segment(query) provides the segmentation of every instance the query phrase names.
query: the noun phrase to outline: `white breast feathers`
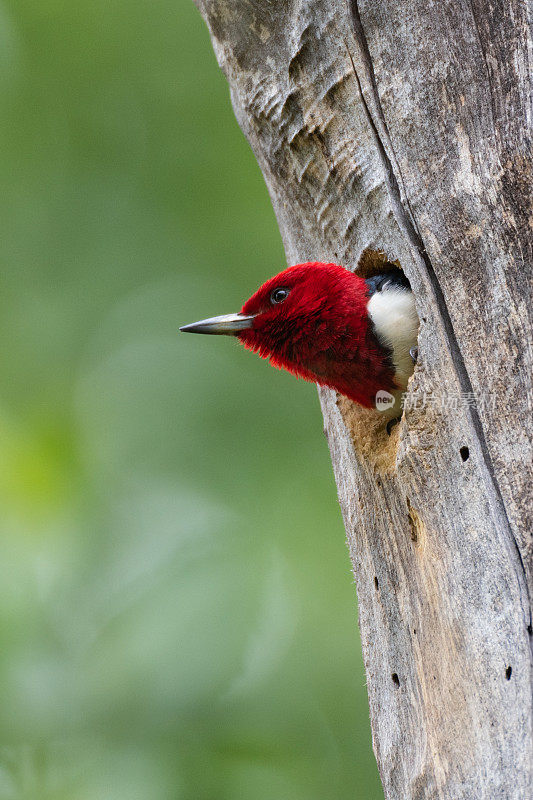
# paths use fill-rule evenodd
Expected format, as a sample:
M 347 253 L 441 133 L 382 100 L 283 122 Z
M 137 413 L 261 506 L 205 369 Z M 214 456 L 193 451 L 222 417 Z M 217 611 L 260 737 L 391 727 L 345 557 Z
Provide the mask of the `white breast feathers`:
M 396 372 L 396 378 L 401 389 L 405 389 L 408 379 L 414 370 L 414 365 L 410 350 L 417 346 L 417 338 L 419 323 L 413 295 L 409 289 L 396 286 L 392 286 L 376 292 L 371 297 L 368 304 L 368 312 L 373 322 L 378 337 L 386 346 L 392 350 L 392 358 Z

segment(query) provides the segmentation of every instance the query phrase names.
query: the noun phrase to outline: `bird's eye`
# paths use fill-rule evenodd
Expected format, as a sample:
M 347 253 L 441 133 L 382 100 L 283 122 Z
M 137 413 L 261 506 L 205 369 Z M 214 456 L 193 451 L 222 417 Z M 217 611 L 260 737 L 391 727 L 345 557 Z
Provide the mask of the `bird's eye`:
M 290 289 L 284 288 L 277 288 L 272 291 L 270 295 L 270 301 L 273 305 L 282 303 L 286 299 L 289 294 Z

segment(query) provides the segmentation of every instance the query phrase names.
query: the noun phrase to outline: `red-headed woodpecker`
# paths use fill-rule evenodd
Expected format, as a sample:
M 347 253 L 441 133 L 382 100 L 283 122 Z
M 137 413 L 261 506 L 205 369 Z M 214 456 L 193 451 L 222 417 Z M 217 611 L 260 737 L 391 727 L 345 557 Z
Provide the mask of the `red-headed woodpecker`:
M 252 297 L 245 302 L 240 313 L 210 318 L 179 328 L 183 332 L 234 335 L 249 349 L 270 360 L 273 365 L 305 379 L 332 388 L 365 407 L 376 407 L 376 397 L 380 391 L 396 397 L 404 390 L 414 367 L 418 328 L 418 320 L 411 288 L 403 272 L 391 264 L 389 270 L 365 279 L 336 264 L 306 263 L 288 268 L 264 283 Z

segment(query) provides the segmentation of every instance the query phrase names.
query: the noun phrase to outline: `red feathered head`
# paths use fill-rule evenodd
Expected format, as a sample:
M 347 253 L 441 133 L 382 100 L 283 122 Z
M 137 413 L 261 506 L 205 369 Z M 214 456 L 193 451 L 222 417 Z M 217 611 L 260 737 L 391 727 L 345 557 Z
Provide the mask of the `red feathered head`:
M 288 268 L 266 282 L 244 304 L 240 313 L 208 319 L 181 329 L 185 331 L 236 335 L 245 347 L 270 360 L 273 365 L 287 370 L 300 377 L 334 388 L 365 406 L 373 405 L 377 390 L 395 391 L 394 372 L 388 354 L 378 342 L 370 324 L 367 311 L 368 289 L 364 279 L 335 264 L 305 263 Z

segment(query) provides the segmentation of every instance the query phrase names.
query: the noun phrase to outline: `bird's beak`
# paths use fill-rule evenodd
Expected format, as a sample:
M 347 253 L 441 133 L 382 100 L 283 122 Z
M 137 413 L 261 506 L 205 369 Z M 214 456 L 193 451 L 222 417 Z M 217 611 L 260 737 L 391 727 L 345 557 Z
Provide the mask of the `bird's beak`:
M 180 331 L 200 334 L 223 335 L 236 335 L 241 331 L 251 328 L 254 315 L 248 316 L 237 313 L 235 314 L 223 315 L 206 319 L 180 327 Z

